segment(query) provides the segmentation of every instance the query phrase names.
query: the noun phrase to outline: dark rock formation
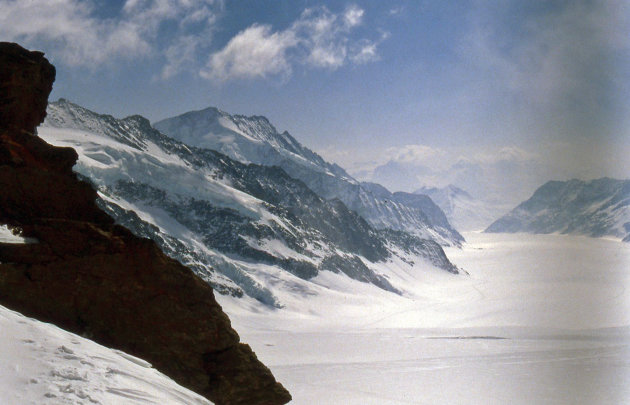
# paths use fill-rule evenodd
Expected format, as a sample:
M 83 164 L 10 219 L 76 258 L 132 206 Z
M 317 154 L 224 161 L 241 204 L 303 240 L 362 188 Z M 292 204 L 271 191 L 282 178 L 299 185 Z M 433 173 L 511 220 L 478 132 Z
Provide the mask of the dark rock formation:
M 290 400 L 290 395 L 275 379 L 247 345 L 241 344 L 227 317 L 215 300 L 211 287 L 182 265 L 164 255 L 152 241 L 136 237 L 118 225 L 95 205 L 96 193 L 88 184 L 78 180 L 72 170 L 77 158 L 74 149 L 53 147 L 32 134 L 44 117 L 47 100 L 56 72 L 40 52 L 30 52 L 15 44 L 0 43 L 0 191 L 0 222 L 37 241 L 29 244 L 0 244 L 0 304 L 90 338 L 104 345 L 122 350 L 146 360 L 179 383 L 205 396 L 216 404 L 283 404 Z

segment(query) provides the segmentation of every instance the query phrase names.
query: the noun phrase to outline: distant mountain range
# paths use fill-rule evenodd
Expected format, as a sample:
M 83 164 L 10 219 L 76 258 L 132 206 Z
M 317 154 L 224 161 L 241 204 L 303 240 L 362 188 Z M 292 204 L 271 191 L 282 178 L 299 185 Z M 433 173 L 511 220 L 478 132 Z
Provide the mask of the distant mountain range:
M 453 185 L 449 185 L 441 188 L 431 187 L 423 187 L 415 191 L 414 194 L 420 194 L 429 196 L 433 202 L 438 205 L 447 217 L 449 222 L 455 226 L 459 231 L 472 231 L 485 229 L 499 215 L 496 215 L 496 209 L 492 209 L 485 203 L 473 197 L 466 191 Z
M 313 191 L 326 200 L 339 199 L 351 210 L 355 211 L 376 229 L 390 229 L 404 231 L 423 238 L 433 239 L 444 245 L 460 245 L 464 239 L 448 222 L 442 215 L 431 215 L 429 211 L 434 212 L 437 207 L 430 203 L 422 204 L 426 207 L 433 205 L 428 212 L 414 202 L 409 204 L 399 199 L 395 199 L 372 192 L 372 189 L 358 182 L 339 166 L 327 162 L 318 155 L 300 144 L 287 132 L 279 133 L 276 129 L 265 117 L 257 116 L 248 117 L 240 115 L 232 115 L 214 108 L 207 108 L 203 110 L 190 112 L 154 123 L 154 127 L 164 134 L 192 146 L 216 150 L 241 163 L 253 163 L 268 166 L 279 166 L 293 177 L 300 180 Z
M 372 284 L 389 291 L 401 293 L 405 286 L 391 284 L 387 264 L 393 260 L 413 272 L 419 267 L 433 266 L 455 274 L 459 270 L 450 263 L 439 244 L 417 235 L 435 236 L 444 243 L 447 235 L 458 235 L 449 225 L 443 213 L 426 197 L 412 195 L 406 205 L 390 199 L 380 199 L 345 175 L 342 169 L 328 164 L 286 134 L 277 134 L 263 117 L 254 117 L 248 120 L 239 116 L 230 122 L 215 110 L 208 110 L 224 128 L 239 128 L 241 140 L 224 143 L 242 151 L 248 149 L 251 156 L 260 147 L 259 161 L 281 163 L 287 168 L 240 162 L 214 150 L 192 146 L 164 135 L 156 129 L 143 117 L 135 116 L 120 119 L 98 114 L 62 99 L 49 105 L 45 122 L 38 134 L 50 143 L 73 147 L 80 155 L 74 170 L 93 184 L 99 193 L 99 204 L 120 223 L 138 235 L 152 239 L 169 255 L 191 268 L 220 292 L 237 296 L 246 294 L 270 306 L 282 306 L 273 291 L 277 288 L 298 289 L 304 286 L 295 280 L 310 280 L 324 270 L 343 273 L 352 279 Z M 368 202 L 410 213 L 423 222 L 424 231 L 414 234 L 392 229 L 378 229 L 363 217 L 347 207 L 341 199 L 320 196 L 301 181 L 287 174 L 289 168 L 314 179 L 333 179 L 330 183 L 357 190 Z M 431 208 L 428 215 L 422 210 L 424 206 Z
M 487 228 L 485 232 L 518 232 L 579 234 L 596 237 L 609 236 L 621 238 L 626 242 L 630 242 L 630 180 L 619 180 L 608 178 L 602 178 L 597 180 L 587 181 L 577 180 L 548 182 L 536 190 L 531 198 L 519 205 L 509 213 L 493 223 Z

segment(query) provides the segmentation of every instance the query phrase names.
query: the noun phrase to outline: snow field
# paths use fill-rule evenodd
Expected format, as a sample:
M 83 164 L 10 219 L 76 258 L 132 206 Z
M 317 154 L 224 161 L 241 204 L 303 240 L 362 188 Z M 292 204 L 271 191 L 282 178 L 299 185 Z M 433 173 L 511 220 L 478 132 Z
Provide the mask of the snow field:
M 199 404 L 211 404 L 206 399 L 180 386 L 164 375 L 151 367 L 149 363 L 120 351 L 109 349 L 91 341 L 48 324 L 31 319 L 0 306 L 0 405 L 119 404 L 180 404 L 184 405 Z
M 279 310 L 260 310 L 251 302 L 220 296 L 219 300 L 241 336 L 293 395 L 295 404 L 611 404 L 630 403 L 630 293 L 625 291 L 630 279 L 630 246 L 615 240 L 562 235 L 488 234 L 471 233 L 464 235 L 469 242 L 462 250 L 450 249 L 447 253 L 454 263 L 468 271 L 471 276 L 456 276 L 425 270 L 412 275 L 402 269 L 389 276 L 407 283 L 410 293 L 401 297 L 329 272 L 323 273 L 314 280 L 321 288 L 312 295 L 293 298 L 280 296 L 287 306 Z

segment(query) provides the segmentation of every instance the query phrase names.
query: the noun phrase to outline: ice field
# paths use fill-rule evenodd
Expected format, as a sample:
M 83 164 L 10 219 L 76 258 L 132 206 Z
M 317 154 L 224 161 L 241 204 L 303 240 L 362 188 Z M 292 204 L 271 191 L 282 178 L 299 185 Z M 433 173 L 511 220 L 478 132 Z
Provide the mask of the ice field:
M 237 300 L 220 298 L 238 331 L 293 395 L 295 404 L 505 404 L 617 404 L 630 402 L 630 293 L 626 288 L 630 280 L 630 245 L 614 240 L 561 235 L 496 234 L 468 233 L 464 249 L 451 249 L 447 252 L 452 261 L 470 273 L 467 277 L 428 272 L 416 275 L 413 289 L 406 297 L 384 296 L 378 292 L 349 286 L 345 300 L 334 291 L 304 298 L 300 309 L 288 307 L 282 310 L 256 312 Z

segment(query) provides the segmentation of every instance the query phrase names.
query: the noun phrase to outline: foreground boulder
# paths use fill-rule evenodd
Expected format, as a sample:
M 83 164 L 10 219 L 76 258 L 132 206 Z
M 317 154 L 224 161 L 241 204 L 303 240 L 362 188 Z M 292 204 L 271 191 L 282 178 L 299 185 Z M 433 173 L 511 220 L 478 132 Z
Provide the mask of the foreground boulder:
M 259 362 L 249 346 L 241 343 L 228 318 L 216 301 L 211 287 L 178 262 L 165 256 L 152 241 L 136 237 L 118 225 L 95 205 L 96 193 L 87 183 L 79 181 L 71 170 L 78 156 L 73 149 L 53 147 L 34 135 L 35 127 L 43 121 L 48 97 L 55 77 L 55 68 L 38 52 L 30 52 L 12 43 L 0 43 L 0 223 L 22 233 L 30 243 L 20 244 L 0 244 L 0 304 L 41 320 L 50 322 L 107 346 L 119 349 L 144 359 L 179 383 L 203 395 L 217 404 L 285 404 L 292 397 L 274 378 L 269 369 Z

